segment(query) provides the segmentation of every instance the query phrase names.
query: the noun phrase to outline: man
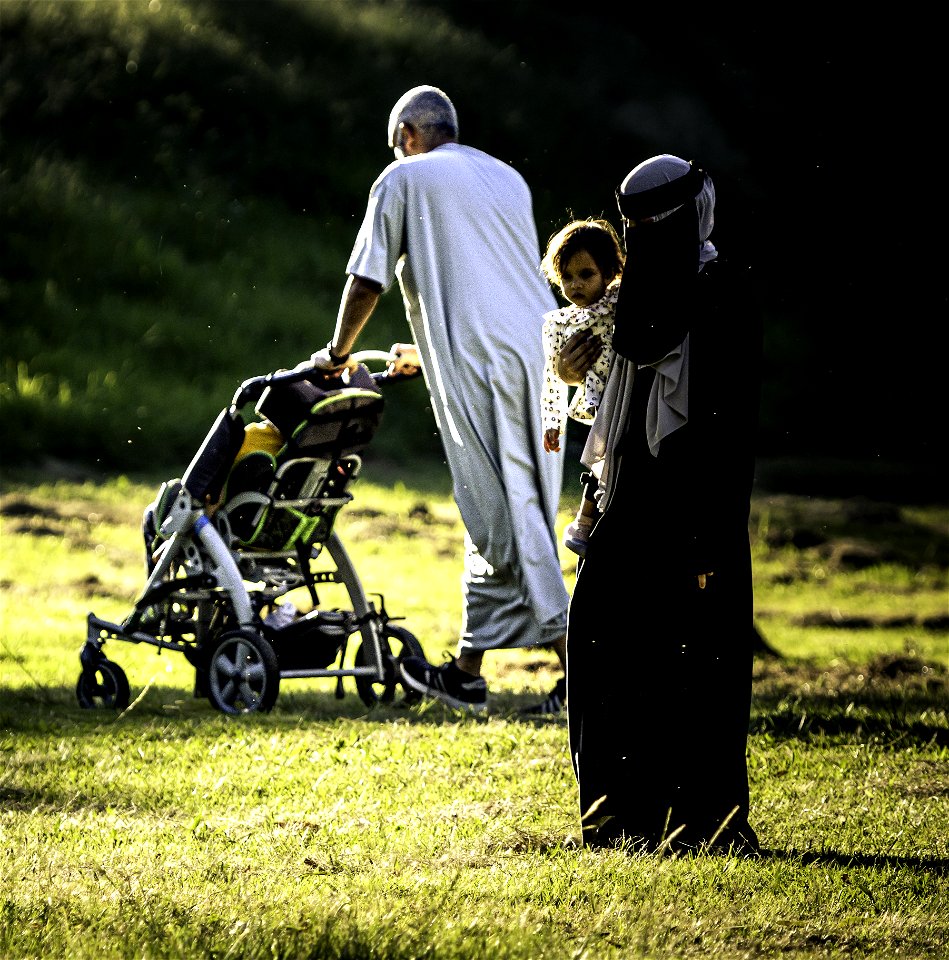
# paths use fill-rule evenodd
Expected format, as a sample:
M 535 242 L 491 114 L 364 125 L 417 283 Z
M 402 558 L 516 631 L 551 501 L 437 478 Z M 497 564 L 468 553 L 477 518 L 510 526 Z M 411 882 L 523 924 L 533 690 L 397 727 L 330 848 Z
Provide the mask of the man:
M 541 331 L 543 314 L 557 305 L 539 269 L 540 255 L 530 192 L 522 177 L 506 164 L 477 149 L 459 143 L 456 109 L 444 91 L 428 85 L 411 88 L 398 100 L 389 117 L 389 144 L 396 156 L 372 185 L 366 213 L 351 255 L 333 340 L 313 357 L 315 365 L 337 370 L 344 364 L 381 294 L 398 278 L 415 344 L 395 344 L 394 373 L 422 369 L 453 481 L 454 496 L 466 530 L 462 622 L 457 658 L 437 667 L 416 658 L 402 663 L 403 680 L 413 689 L 459 708 L 480 712 L 487 707 L 487 687 L 480 671 L 485 650 L 551 644 L 564 666 L 567 596 L 558 556 L 554 529 L 562 482 L 562 461 L 543 452 L 539 404 L 544 364 Z M 546 713 L 563 706 L 557 690 L 536 710 Z
M 752 685 L 753 588 L 748 526 L 760 392 L 761 320 L 746 271 L 720 254 L 709 238 L 714 224 L 715 190 L 709 175 L 680 158 L 663 153 L 634 167 L 616 193 L 625 228 L 627 259 L 617 303 L 613 341 L 616 358 L 582 460 L 602 462 L 600 510 L 571 600 L 568 636 L 569 740 L 578 785 L 585 846 L 690 851 L 721 849 L 755 855 L 759 841 L 749 822 L 749 788 L 746 755 Z M 574 343 L 559 357 L 563 379 L 576 383 L 592 352 Z M 604 612 L 614 612 L 604 629 Z

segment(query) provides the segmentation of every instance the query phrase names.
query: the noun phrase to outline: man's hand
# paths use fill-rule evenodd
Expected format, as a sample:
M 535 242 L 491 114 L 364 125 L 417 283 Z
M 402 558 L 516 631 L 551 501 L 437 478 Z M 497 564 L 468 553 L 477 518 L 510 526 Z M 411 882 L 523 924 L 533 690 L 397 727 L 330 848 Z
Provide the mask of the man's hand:
M 417 348 L 414 344 L 396 343 L 390 347 L 390 353 L 393 358 L 389 363 L 387 369 L 388 375 L 393 376 L 399 375 L 406 376 L 414 376 L 418 374 L 420 369 L 420 360 Z
M 579 331 L 570 337 L 565 344 L 557 359 L 556 371 L 561 380 L 570 385 L 578 385 L 582 382 L 586 373 L 593 365 L 602 347 L 602 341 L 600 337 L 592 334 L 588 331 Z
M 349 357 L 342 363 L 334 361 L 330 356 L 329 346 L 324 348 L 312 354 L 309 362 L 309 366 L 316 370 L 321 370 L 335 375 L 339 375 L 345 370 L 353 370 L 359 365 Z M 301 363 L 297 369 L 303 366 Z

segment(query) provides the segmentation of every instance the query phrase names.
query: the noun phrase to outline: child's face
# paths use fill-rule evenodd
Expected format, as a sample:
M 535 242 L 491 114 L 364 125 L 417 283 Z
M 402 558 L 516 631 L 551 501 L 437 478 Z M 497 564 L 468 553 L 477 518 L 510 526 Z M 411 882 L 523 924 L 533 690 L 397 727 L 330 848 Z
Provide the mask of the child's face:
M 587 251 L 581 250 L 573 254 L 561 269 L 561 289 L 564 297 L 577 306 L 588 306 L 601 298 L 605 294 L 606 283 L 596 263 Z

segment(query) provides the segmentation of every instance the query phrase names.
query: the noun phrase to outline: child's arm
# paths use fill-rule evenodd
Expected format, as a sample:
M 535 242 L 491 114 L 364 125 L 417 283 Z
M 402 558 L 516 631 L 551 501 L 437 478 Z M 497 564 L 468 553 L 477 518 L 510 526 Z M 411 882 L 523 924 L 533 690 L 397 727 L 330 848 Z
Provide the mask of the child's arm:
M 557 375 L 555 367 L 556 360 L 561 347 L 562 334 L 553 320 L 547 319 L 544 324 L 542 332 L 545 358 L 544 369 L 544 380 L 541 397 L 541 410 L 542 428 L 544 432 L 544 447 L 547 452 L 559 452 L 559 436 L 563 431 L 565 424 L 568 390 L 567 386 Z

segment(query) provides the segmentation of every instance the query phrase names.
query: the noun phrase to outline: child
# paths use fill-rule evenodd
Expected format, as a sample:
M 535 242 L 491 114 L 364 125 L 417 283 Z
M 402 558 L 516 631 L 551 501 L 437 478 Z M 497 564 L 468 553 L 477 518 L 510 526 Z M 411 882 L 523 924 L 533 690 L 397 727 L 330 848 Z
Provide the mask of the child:
M 596 414 L 608 374 L 612 355 L 613 317 L 625 258 L 615 229 L 605 219 L 572 220 L 551 237 L 540 267 L 550 283 L 558 286 L 570 306 L 544 314 L 543 337 L 545 352 L 545 385 L 542 397 L 542 419 L 544 434 L 544 450 L 558 453 L 567 415 L 580 422 L 591 422 Z M 589 330 L 601 338 L 603 349 L 568 403 L 568 386 L 556 375 L 556 360 L 567 339 L 579 330 Z M 594 497 L 598 482 L 591 472 L 580 475 L 585 488 L 583 498 L 575 519 L 564 533 L 564 546 L 583 557 L 595 519 L 597 507 Z

